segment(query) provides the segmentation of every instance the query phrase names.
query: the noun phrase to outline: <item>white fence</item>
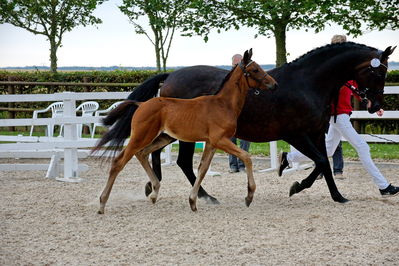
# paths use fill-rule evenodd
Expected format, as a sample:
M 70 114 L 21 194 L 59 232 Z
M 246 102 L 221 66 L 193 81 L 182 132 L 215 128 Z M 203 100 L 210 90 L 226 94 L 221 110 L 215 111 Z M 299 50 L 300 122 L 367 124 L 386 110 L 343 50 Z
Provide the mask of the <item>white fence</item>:
M 47 94 L 42 94 L 0 95 L 0 102 L 50 102 L 63 101 L 64 105 L 64 117 L 54 118 L 22 119 L 0 119 L 0 127 L 17 126 L 24 126 L 56 124 L 64 124 L 64 137 L 41 137 L 11 136 L 0 136 L 0 141 L 18 142 L 16 143 L 4 143 L 0 144 L 0 157 L 5 158 L 47 158 L 51 156 L 50 164 L 0 164 L 0 170 L 47 170 L 47 177 L 57 177 L 62 167 L 63 169 L 63 178 L 57 178 L 61 181 L 74 182 L 80 182 L 79 173 L 88 169 L 87 165 L 77 163 L 79 158 L 83 158 L 88 156 L 88 151 L 78 151 L 79 148 L 93 147 L 98 139 L 78 138 L 77 129 L 77 124 L 92 123 L 96 123 L 100 122 L 100 117 L 76 117 L 76 100 L 85 100 L 126 99 L 130 92 L 112 92 L 86 93 L 64 92 L 63 93 Z M 60 160 L 63 156 L 64 164 L 60 164 Z
M 64 137 L 39 137 L 17 136 L 4 136 L 0 135 L 0 141 L 15 142 L 18 143 L 0 143 L 0 158 L 51 158 L 49 164 L 0 164 L 0 171 L 19 170 L 47 170 L 46 177 L 57 177 L 63 168 L 63 177 L 56 180 L 71 182 L 80 182 L 79 173 L 88 169 L 87 165 L 77 163 L 78 159 L 87 157 L 89 155 L 87 151 L 77 149 L 82 148 L 93 147 L 98 139 L 84 138 L 78 138 L 77 131 L 77 124 L 91 123 L 99 123 L 100 117 L 76 117 L 76 100 L 98 100 L 113 99 L 118 100 L 127 98 L 130 92 L 100 92 L 88 93 L 62 92 L 64 93 L 46 94 L 42 94 L 0 95 L 0 102 L 49 102 L 64 101 L 64 117 L 54 118 L 22 119 L 0 119 L 0 127 L 17 126 L 23 126 L 57 124 L 64 124 Z M 370 114 L 366 111 L 354 111 L 351 117 L 353 119 L 399 119 L 399 111 L 388 111 L 385 112 L 383 117 L 379 117 L 375 114 Z M 273 171 L 277 169 L 278 160 L 277 143 L 274 141 L 270 143 L 270 149 L 271 167 L 260 171 L 260 172 Z M 395 142 L 399 142 L 399 135 L 377 135 L 373 136 L 365 134 L 363 137 L 369 142 L 385 142 L 387 139 Z M 385 87 L 385 94 L 399 94 L 399 86 Z M 166 149 L 167 153 L 165 159 L 167 163 L 171 163 L 170 146 Z M 301 169 L 308 166 L 297 166 L 292 170 Z M 62 158 L 65 160 L 63 165 L 59 162 Z

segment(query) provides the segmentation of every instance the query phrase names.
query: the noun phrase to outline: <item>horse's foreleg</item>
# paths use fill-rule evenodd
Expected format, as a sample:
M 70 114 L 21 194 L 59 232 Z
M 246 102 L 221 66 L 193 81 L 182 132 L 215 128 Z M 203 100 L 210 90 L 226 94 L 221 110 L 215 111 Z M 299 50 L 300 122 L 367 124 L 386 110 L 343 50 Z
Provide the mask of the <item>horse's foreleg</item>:
M 297 137 L 294 139 L 287 141 L 306 156 L 314 161 L 316 166 L 309 176 L 300 182 L 302 183 L 296 182 L 291 186 L 290 191 L 290 197 L 294 194 L 298 193 L 304 189 L 311 187 L 320 173 L 323 173 L 329 189 L 332 199 L 337 202 L 344 203 L 349 201 L 341 195 L 337 188 L 333 178 L 332 173 L 328 159 L 326 151 L 325 143 L 324 134 L 321 136 L 313 139 L 319 139 L 319 141 L 312 141 L 309 136 L 305 136 L 301 138 Z
M 191 206 L 192 211 L 197 211 L 196 200 L 197 202 L 198 193 L 202 182 L 209 168 L 212 159 L 216 150 L 211 144 L 207 143 L 206 143 L 204 151 L 201 160 L 198 171 L 198 176 L 191 191 L 189 198 L 190 208 Z
M 245 197 L 246 206 L 250 207 L 248 206 L 251 204 L 256 189 L 256 185 L 253 174 L 253 170 L 252 161 L 248 152 L 245 151 L 233 144 L 229 138 L 223 138 L 217 143 L 216 148 L 217 148 L 221 149 L 230 154 L 234 155 L 243 161 L 245 165 L 247 174 L 247 178 L 248 194 L 246 198 Z
M 195 143 L 191 142 L 187 142 L 179 141 L 179 151 L 178 155 L 177 164 L 182 170 L 186 176 L 192 186 L 195 184 L 196 178 L 196 177 L 193 171 L 193 157 L 195 149 Z M 218 200 L 214 197 L 208 194 L 202 186 L 200 186 L 198 193 L 198 197 L 206 200 L 207 203 L 216 204 L 220 204 Z

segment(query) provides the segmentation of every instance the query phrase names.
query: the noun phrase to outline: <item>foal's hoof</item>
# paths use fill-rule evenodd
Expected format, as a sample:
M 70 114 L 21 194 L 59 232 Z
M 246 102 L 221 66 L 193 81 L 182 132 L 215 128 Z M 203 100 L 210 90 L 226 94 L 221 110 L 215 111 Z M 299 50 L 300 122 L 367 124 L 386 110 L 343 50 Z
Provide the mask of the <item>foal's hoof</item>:
M 252 202 L 253 198 L 246 197 L 245 199 L 245 203 L 248 208 Z
M 196 201 L 190 198 L 189 199 L 189 203 L 192 211 L 195 212 L 197 211 L 196 202 Z
M 150 197 L 149 197 L 152 203 L 155 204 L 157 200 L 157 197 L 155 196 L 151 196 L 150 194 Z
M 152 191 L 152 187 L 151 182 L 147 182 L 145 186 L 145 194 L 147 198 L 151 193 Z
M 104 210 L 98 210 L 97 214 L 104 214 Z
M 289 196 L 290 197 L 294 194 L 298 193 L 300 190 L 300 183 L 296 181 L 297 182 L 294 182 L 290 189 Z

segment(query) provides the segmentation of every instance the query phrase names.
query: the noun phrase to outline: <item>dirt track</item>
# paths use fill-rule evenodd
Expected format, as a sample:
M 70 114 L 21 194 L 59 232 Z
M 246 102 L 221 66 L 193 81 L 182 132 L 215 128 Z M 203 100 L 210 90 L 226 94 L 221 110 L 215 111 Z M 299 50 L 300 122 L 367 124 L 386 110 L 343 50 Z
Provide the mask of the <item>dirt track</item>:
M 86 182 L 75 184 L 63 183 L 43 178 L 45 172 L 0 172 L 1 216 L 0 265 L 122 265 L 176 265 L 233 265 L 348 264 L 399 265 L 399 197 L 383 199 L 359 163 L 347 164 L 345 170 L 346 180 L 336 180 L 337 185 L 343 195 L 351 200 L 348 204 L 339 204 L 332 201 L 324 180 L 317 181 L 311 189 L 288 198 L 288 190 L 292 183 L 306 177 L 310 170 L 290 173 L 278 178 L 275 173 L 254 173 L 257 186 L 254 201 L 248 209 L 245 205 L 246 185 L 246 174 L 228 174 L 227 158 L 219 156 L 212 164 L 212 170 L 221 172 L 223 176 L 205 177 L 204 187 L 221 201 L 221 205 L 208 205 L 200 199 L 197 214 L 191 211 L 188 202 L 188 196 L 191 187 L 176 165 L 163 167 L 163 178 L 159 200 L 154 206 L 144 196 L 144 188 L 147 178 L 135 159 L 123 171 L 117 180 L 105 211 L 105 215 L 97 215 L 98 197 L 106 182 L 108 165 L 101 166 L 97 159 L 86 160 L 92 170 L 82 175 Z M 399 184 L 399 163 L 389 167 L 380 165 L 380 169 L 392 184 Z M 263 160 L 256 160 L 255 169 L 265 168 L 267 163 Z

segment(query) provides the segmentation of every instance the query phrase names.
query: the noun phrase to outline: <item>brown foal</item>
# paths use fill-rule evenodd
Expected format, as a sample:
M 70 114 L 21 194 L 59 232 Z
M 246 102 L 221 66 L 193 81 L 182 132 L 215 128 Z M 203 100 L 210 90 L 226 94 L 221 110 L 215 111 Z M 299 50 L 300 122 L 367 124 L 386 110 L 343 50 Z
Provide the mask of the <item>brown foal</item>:
M 257 88 L 262 90 L 273 89 L 276 85 L 275 80 L 269 75 L 255 62 L 251 60 L 252 50 L 245 52 L 242 61 L 227 76 L 218 95 L 203 96 L 192 99 L 180 99 L 160 97 L 154 98 L 142 103 L 127 101 L 121 108 L 130 108 L 134 105 L 140 104 L 133 116 L 131 124 L 131 137 L 126 148 L 113 160 L 107 183 L 100 197 L 100 208 L 98 213 L 103 214 L 105 206 L 110 194 L 112 187 L 117 176 L 131 158 L 136 155 L 149 176 L 153 189 L 149 197 L 154 204 L 157 200 L 160 183 L 149 164 L 147 147 L 163 132 L 177 139 L 189 142 L 204 141 L 206 144 L 199 168 L 198 177 L 193 187 L 189 197 L 190 206 L 193 211 L 197 211 L 196 202 L 200 185 L 208 169 L 216 149 L 220 149 L 241 159 L 246 166 L 248 183 L 248 194 L 245 199 L 247 207 L 251 204 L 256 187 L 253 175 L 252 164 L 249 154 L 232 143 L 230 139 L 235 134 L 238 117 L 244 105 L 247 92 L 250 88 Z

